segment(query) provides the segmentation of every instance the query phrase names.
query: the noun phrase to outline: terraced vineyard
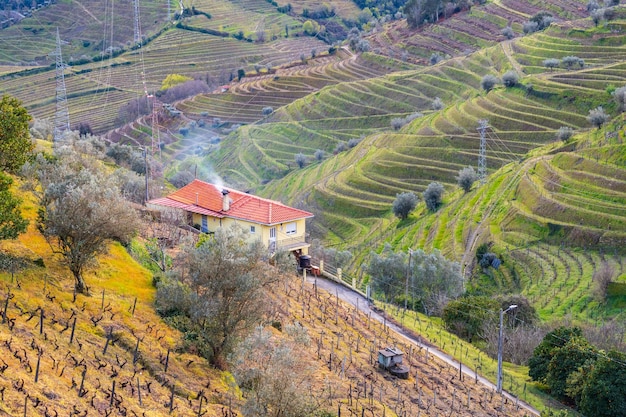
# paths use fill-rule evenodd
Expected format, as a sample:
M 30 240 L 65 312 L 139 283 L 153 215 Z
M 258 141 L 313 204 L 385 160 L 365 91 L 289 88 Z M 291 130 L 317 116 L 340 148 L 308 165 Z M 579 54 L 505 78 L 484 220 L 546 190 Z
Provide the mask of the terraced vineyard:
M 88 122 L 96 133 L 107 131 L 115 127 L 115 120 L 118 115 L 117 109 L 133 99 L 144 95 L 142 73 L 144 73 L 148 90 L 153 91 L 159 89 L 163 80 L 169 74 L 174 73 L 203 78 L 216 78 L 224 74 L 236 74 L 238 68 L 252 69 L 253 64 L 276 65 L 298 60 L 303 53 L 310 54 L 312 48 L 323 47 L 323 43 L 313 38 L 299 38 L 278 40 L 260 46 L 230 38 L 224 38 L 178 29 L 170 29 L 145 47 L 143 55 L 138 51 L 131 51 L 111 60 L 75 66 L 66 71 L 65 79 L 71 123 Z M 33 75 L 13 76 L 6 74 L 0 84 L 0 93 L 12 94 L 22 100 L 35 118 L 48 118 L 53 116 L 56 102 L 54 97 L 56 85 L 55 72 L 51 69 Z M 172 56 L 173 49 L 177 53 Z
M 302 23 L 287 14 L 278 12 L 277 8 L 265 0 L 245 0 L 233 1 L 205 0 L 194 1 L 190 2 L 196 9 L 210 14 L 210 19 L 203 15 L 198 15 L 189 20 L 188 24 L 194 27 L 210 29 L 233 35 L 241 31 L 244 36 L 257 40 L 259 33 L 263 33 L 265 39 L 271 39 L 279 37 L 285 37 L 285 26 L 293 34 L 301 32 Z
M 41 65 L 55 64 L 55 57 L 49 54 L 55 50 L 55 31 L 58 26 L 62 41 L 68 40 L 62 51 L 67 62 L 85 55 L 91 57 L 106 53 L 108 47 L 128 47 L 133 40 L 133 3 L 93 0 L 82 0 L 78 2 L 57 2 L 32 12 L 32 16 L 23 20 L 18 24 L 2 29 L 0 39 L 0 62 L 4 64 L 14 64 L 35 63 Z M 142 23 L 142 34 L 148 37 L 155 33 L 167 20 L 167 3 L 155 0 L 141 0 L 139 9 Z
M 585 8 L 586 2 L 574 0 L 552 4 L 548 2 L 537 2 L 526 0 L 504 0 L 489 2 L 482 6 L 474 6 L 468 11 L 462 11 L 431 25 L 426 25 L 417 30 L 409 30 L 404 20 L 396 21 L 386 26 L 384 31 L 374 34 L 368 38 L 378 53 L 399 57 L 404 53 L 408 53 L 407 58 L 422 63 L 427 63 L 433 52 L 454 57 L 462 54 L 465 55 L 487 46 L 491 46 L 505 39 L 500 30 L 510 24 L 516 36 L 523 35 L 522 24 L 539 11 L 547 11 L 553 15 L 557 21 L 577 19 L 588 16 Z

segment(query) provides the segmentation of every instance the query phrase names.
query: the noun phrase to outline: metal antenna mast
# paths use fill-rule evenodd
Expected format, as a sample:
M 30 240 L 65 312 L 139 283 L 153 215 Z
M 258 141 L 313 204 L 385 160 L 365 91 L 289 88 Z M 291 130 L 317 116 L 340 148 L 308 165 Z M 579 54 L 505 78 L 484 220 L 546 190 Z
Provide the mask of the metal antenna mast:
M 61 138 L 63 131 L 70 129 L 69 114 L 67 102 L 66 88 L 64 78 L 64 66 L 62 57 L 60 36 L 58 28 L 57 26 L 56 37 L 56 49 L 55 53 L 56 59 L 56 103 L 55 124 L 53 136 L 53 141 L 57 141 Z
M 480 180 L 481 184 L 485 184 L 486 180 L 486 134 L 489 127 L 488 120 L 484 119 L 479 120 L 479 126 L 477 130 L 480 132 L 480 143 L 478 163 L 478 176 Z

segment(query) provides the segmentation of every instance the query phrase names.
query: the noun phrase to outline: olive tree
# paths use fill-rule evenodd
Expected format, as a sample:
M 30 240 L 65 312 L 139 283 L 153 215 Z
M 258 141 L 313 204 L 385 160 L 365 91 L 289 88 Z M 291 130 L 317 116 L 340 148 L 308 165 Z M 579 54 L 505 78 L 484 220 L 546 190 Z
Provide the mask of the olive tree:
M 403 220 L 407 218 L 410 213 L 414 210 L 416 206 L 418 201 L 418 197 L 414 193 L 410 192 L 405 192 L 397 194 L 392 206 L 392 210 L 395 216 Z
M 478 178 L 477 174 L 473 167 L 469 166 L 460 170 L 458 176 L 456 177 L 458 184 L 464 191 L 466 193 L 470 191 L 474 183 Z
M 481 88 L 482 88 L 487 92 L 488 92 L 494 88 L 499 82 L 498 78 L 493 75 L 488 74 L 483 77 L 481 81 Z
M 589 110 L 589 113 L 587 117 L 587 121 L 599 129 L 611 118 L 604 110 L 602 106 L 598 106 L 597 108 Z
M 114 240 L 127 242 L 134 233 L 137 222 L 136 214 L 122 197 L 113 177 L 107 175 L 93 166 L 89 166 L 88 161 L 73 159 L 71 155 L 59 155 L 59 160 L 50 162 L 39 159 L 35 171 L 41 185 L 40 204 L 38 215 L 38 226 L 54 252 L 59 253 L 74 277 L 76 292 L 88 294 L 89 290 L 83 276 L 85 269 L 93 264 L 98 254 L 105 252 L 109 241 Z
M 542 63 L 544 66 L 552 71 L 552 70 L 560 65 L 560 60 L 555 58 L 549 58 L 544 60 L 543 59 Z
M 444 192 L 444 188 L 441 184 L 437 182 L 432 182 L 423 193 L 423 198 L 425 203 L 427 207 L 430 211 L 434 212 L 438 210 L 442 203 L 442 197 Z
M 393 299 L 403 291 L 405 281 L 407 274 L 407 255 L 403 252 L 394 252 L 387 242 L 383 250 L 380 254 L 372 252 L 370 261 L 366 268 L 366 272 L 370 275 L 370 280 L 371 286 L 374 292 L 383 294 L 386 299 Z
M 306 157 L 303 153 L 299 153 L 294 156 L 294 159 L 299 168 L 303 168 L 306 164 Z
M 614 101 L 615 101 L 617 105 L 618 111 L 623 112 L 626 108 L 626 86 L 625 86 L 618 88 L 612 93 Z
M 566 142 L 571 138 L 574 132 L 572 128 L 567 126 L 561 126 L 556 133 L 556 139 L 561 141 Z
M 519 81 L 519 76 L 516 71 L 512 70 L 509 71 L 508 71 L 502 76 L 502 80 L 503 84 L 507 87 L 513 87 L 517 85 Z
M 226 360 L 240 338 L 244 337 L 259 324 L 271 304 L 267 302 L 271 284 L 277 281 L 279 275 L 277 269 L 263 261 L 267 251 L 259 240 L 250 240 L 248 232 L 236 225 L 229 228 L 218 228 L 214 235 L 208 235 L 196 244 L 188 244 L 182 249 L 180 264 L 185 266 L 178 276 L 181 284 L 170 284 L 184 293 L 187 287 L 189 295 L 181 305 L 170 306 L 168 292 L 164 291 L 157 295 L 160 311 L 174 311 L 189 321 L 193 333 L 203 347 L 198 350 L 220 369 L 226 368 Z

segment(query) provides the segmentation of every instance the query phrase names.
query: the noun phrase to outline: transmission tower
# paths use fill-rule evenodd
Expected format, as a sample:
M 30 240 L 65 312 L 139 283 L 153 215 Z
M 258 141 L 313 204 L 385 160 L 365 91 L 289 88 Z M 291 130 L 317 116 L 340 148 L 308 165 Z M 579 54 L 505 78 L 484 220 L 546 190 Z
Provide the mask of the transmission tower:
M 480 143 L 478 163 L 478 176 L 481 184 L 485 184 L 486 178 L 486 140 L 487 130 L 489 127 L 487 119 L 479 120 L 479 125 L 478 130 L 480 134 Z
M 134 40 L 135 44 L 141 46 L 141 40 L 142 42 L 141 35 L 140 25 L 139 4 L 139 0 L 135 0 L 133 1 L 134 7 Z
M 57 27 L 56 40 L 56 50 L 54 54 L 56 57 L 56 105 L 55 120 L 53 136 L 53 141 L 56 141 L 60 139 L 64 131 L 70 129 L 69 114 L 68 110 L 66 90 L 64 78 L 64 66 L 62 57 L 60 37 L 58 28 Z

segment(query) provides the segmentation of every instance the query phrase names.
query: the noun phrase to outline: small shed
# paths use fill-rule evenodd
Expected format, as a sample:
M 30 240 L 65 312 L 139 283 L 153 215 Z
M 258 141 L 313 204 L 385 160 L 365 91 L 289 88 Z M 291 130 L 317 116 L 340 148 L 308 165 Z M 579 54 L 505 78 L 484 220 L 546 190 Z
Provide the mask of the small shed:
M 403 352 L 396 348 L 388 347 L 387 348 L 379 350 L 378 355 L 378 362 L 380 367 L 387 369 L 391 368 L 397 365 L 402 364 Z

